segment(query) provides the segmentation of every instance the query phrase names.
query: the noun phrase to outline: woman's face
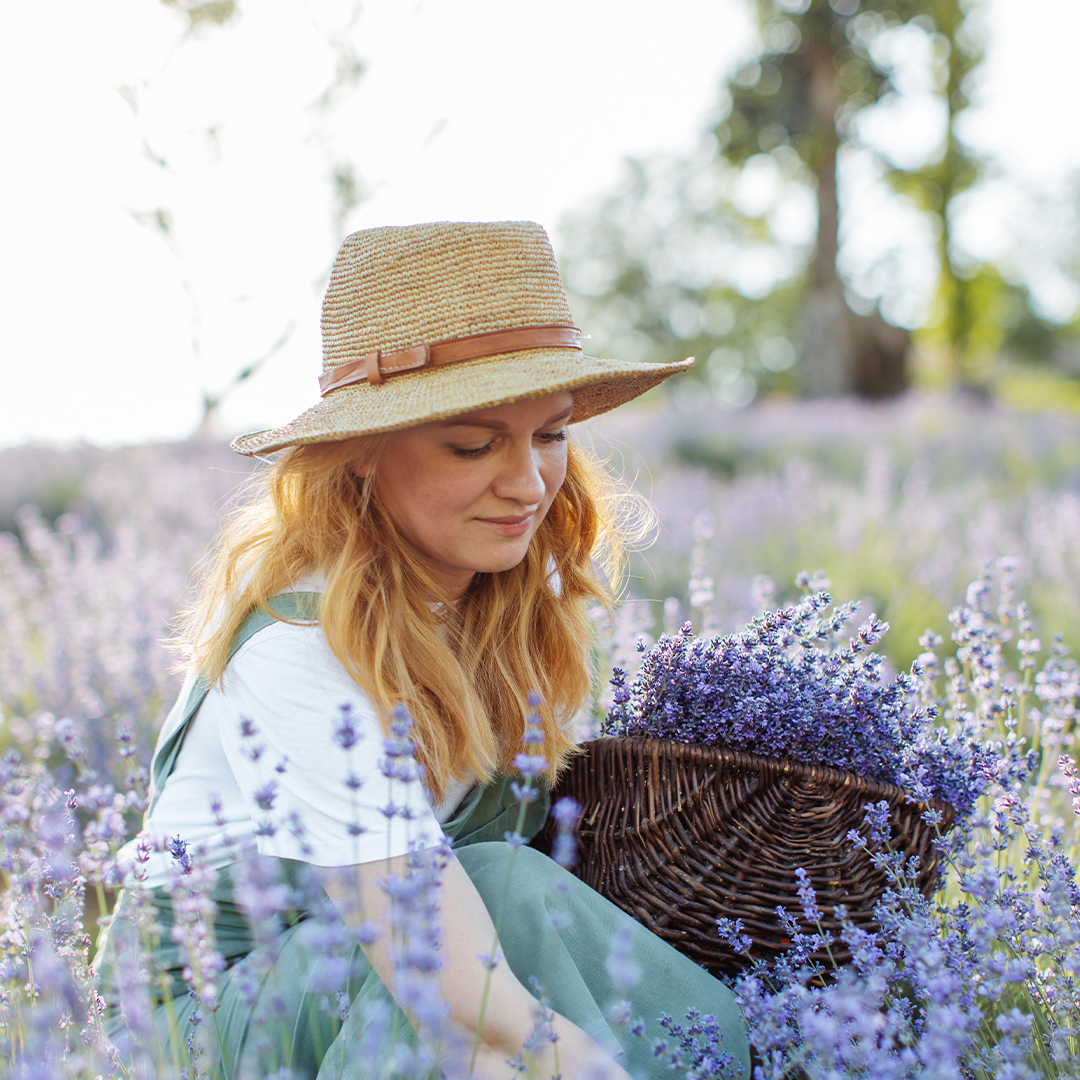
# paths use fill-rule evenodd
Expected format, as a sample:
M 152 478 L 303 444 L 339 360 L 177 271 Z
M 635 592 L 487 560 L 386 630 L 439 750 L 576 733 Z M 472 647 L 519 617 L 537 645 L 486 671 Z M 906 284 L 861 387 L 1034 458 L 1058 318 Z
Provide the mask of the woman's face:
M 566 471 L 566 424 L 572 411 L 573 395 L 566 391 L 540 398 L 517 401 L 394 433 L 385 442 L 374 473 L 375 490 L 398 530 L 453 596 L 462 596 L 477 572 L 495 572 L 514 568 L 524 557 L 530 542 L 564 480 Z M 355 474 L 365 477 L 371 469 L 363 458 L 351 463 Z

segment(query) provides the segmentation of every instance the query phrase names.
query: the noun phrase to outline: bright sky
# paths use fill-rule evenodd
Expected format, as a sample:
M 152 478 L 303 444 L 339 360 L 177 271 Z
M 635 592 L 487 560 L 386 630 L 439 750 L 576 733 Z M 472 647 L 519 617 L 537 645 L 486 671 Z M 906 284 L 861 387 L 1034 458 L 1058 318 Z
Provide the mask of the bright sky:
M 329 179 L 334 164 L 351 161 L 364 197 L 344 221 L 344 229 L 436 219 L 532 218 L 554 231 L 561 214 L 614 181 L 623 155 L 689 148 L 712 108 L 718 81 L 751 48 L 752 24 L 746 0 L 368 0 L 350 26 L 350 0 L 242 0 L 239 20 L 185 40 L 182 21 L 154 0 L 0 2 L 0 372 L 0 446 L 32 439 L 112 444 L 184 437 L 198 425 L 203 391 L 215 393 L 287 333 L 288 339 L 256 377 L 228 397 L 218 423 L 225 434 L 287 421 L 315 400 L 320 367 L 319 300 L 342 227 L 334 221 Z M 972 134 L 1012 174 L 1049 183 L 1080 166 L 1072 81 L 1080 19 L 1078 0 L 987 0 L 992 49 Z M 360 80 L 321 108 L 318 103 L 332 79 L 345 40 L 366 67 Z M 172 219 L 168 237 L 153 224 L 159 207 Z M 989 249 L 998 223 L 991 208 L 983 224 Z M 918 143 L 918 112 L 905 119 Z

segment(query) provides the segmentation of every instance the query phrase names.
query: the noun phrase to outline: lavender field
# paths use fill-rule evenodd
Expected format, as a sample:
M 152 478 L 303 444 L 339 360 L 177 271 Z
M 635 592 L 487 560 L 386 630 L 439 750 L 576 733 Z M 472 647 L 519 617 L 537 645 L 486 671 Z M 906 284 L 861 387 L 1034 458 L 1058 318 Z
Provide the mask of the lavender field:
M 890 627 L 874 648 L 884 655 L 881 679 L 901 671 L 914 708 L 993 757 L 970 789 L 975 814 L 939 842 L 949 872 L 930 903 L 907 885 L 908 870 L 888 850 L 888 826 L 871 813 L 859 843 L 873 850 L 895 883 L 878 916 L 879 936 L 851 930 L 853 963 L 823 981 L 815 968 L 815 899 L 806 891 L 794 954 L 773 971 L 753 970 L 738 983 L 762 1077 L 1035 1077 L 1080 1076 L 1080 892 L 1076 880 L 1080 783 L 1072 763 L 1078 676 L 1069 649 L 1080 644 L 1080 430 L 1073 416 L 1014 412 L 983 402 L 913 395 L 889 405 L 771 401 L 743 411 L 624 410 L 578 434 L 653 503 L 658 521 L 651 543 L 634 554 L 629 595 L 611 625 L 599 620 L 604 666 L 635 674 L 638 649 L 690 620 L 698 634 L 731 634 L 763 610 L 798 603 L 804 591 L 827 589 L 837 601 L 861 600 L 860 613 L 829 647 L 843 650 L 858 624 L 874 613 Z M 218 442 L 195 442 L 117 450 L 21 448 L 0 452 L 0 806 L 5 832 L 0 950 L 0 1058 L 13 1076 L 213 1075 L 197 1053 L 187 1063 L 147 1057 L 123 1068 L 99 1029 L 87 926 L 115 895 L 115 850 L 138 829 L 152 738 L 180 683 L 161 642 L 223 508 L 250 468 Z M 667 1048 L 674 1076 L 729 1076 L 704 1027 Z M 193 966 L 199 995 L 213 982 Z M 415 1061 L 396 1075 L 427 1075 Z M 597 708 L 611 701 L 601 685 Z
M 634 558 L 633 595 L 655 601 L 648 616 L 662 622 L 662 600 L 675 596 L 680 606 L 668 605 L 667 629 L 685 617 L 692 590 L 697 593 L 696 628 L 726 633 L 735 630 L 772 600 L 793 599 L 795 574 L 804 568 L 821 569 L 840 599 L 859 599 L 893 627 L 881 646 L 897 667 L 907 667 L 919 652 L 918 637 L 928 626 L 947 636 L 947 614 L 983 565 L 1002 556 L 1015 558 L 1024 595 L 1043 624 L 1080 645 L 1080 427 L 1071 415 L 1024 413 L 949 398 L 911 395 L 896 403 L 766 401 L 755 410 L 690 414 L 621 411 L 593 428 L 595 449 L 652 501 L 659 523 L 654 543 Z M 708 588 L 693 590 L 694 578 L 708 579 Z

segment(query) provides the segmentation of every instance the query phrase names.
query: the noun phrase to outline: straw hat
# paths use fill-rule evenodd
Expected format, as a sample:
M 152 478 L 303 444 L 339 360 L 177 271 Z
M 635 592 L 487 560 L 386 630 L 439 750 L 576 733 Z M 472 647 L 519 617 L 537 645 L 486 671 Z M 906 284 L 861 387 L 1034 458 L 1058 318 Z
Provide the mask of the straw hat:
M 603 413 L 637 396 L 693 363 L 649 364 L 598 359 L 584 355 L 546 232 L 533 222 L 437 223 L 363 230 L 347 237 L 337 255 L 322 309 L 323 369 L 320 401 L 286 426 L 241 436 L 231 444 L 240 454 L 255 455 L 301 444 L 323 442 L 400 429 L 520 399 L 571 390 L 574 397 L 573 422 Z

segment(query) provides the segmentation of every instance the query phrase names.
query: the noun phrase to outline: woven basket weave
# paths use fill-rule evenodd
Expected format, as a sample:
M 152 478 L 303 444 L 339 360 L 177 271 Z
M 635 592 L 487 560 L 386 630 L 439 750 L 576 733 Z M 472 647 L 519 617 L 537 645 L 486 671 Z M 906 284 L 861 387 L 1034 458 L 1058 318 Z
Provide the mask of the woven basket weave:
M 848 831 L 862 827 L 866 803 L 884 800 L 891 806 L 892 848 L 921 860 L 915 884 L 927 896 L 933 887 L 938 861 L 932 841 L 936 831 L 920 819 L 928 804 L 908 804 L 901 788 L 865 779 L 845 771 L 740 753 L 719 748 L 653 740 L 602 738 L 586 744 L 560 779 L 554 797 L 572 796 L 579 804 L 577 876 L 690 958 L 715 973 L 735 974 L 749 962 L 720 939 L 715 922 L 718 918 L 743 919 L 743 932 L 752 939 L 751 957 L 774 956 L 791 946 L 774 910 L 781 905 L 802 921 L 795 870 L 804 867 L 815 889 L 825 931 L 840 931 L 835 905 L 845 905 L 853 923 L 873 930 L 872 908 L 887 886 L 885 875 L 847 839 Z M 947 804 L 930 803 L 943 814 L 943 832 L 955 817 Z M 851 957 L 839 941 L 831 950 L 838 963 Z M 536 846 L 551 845 L 552 829 L 550 822 Z

